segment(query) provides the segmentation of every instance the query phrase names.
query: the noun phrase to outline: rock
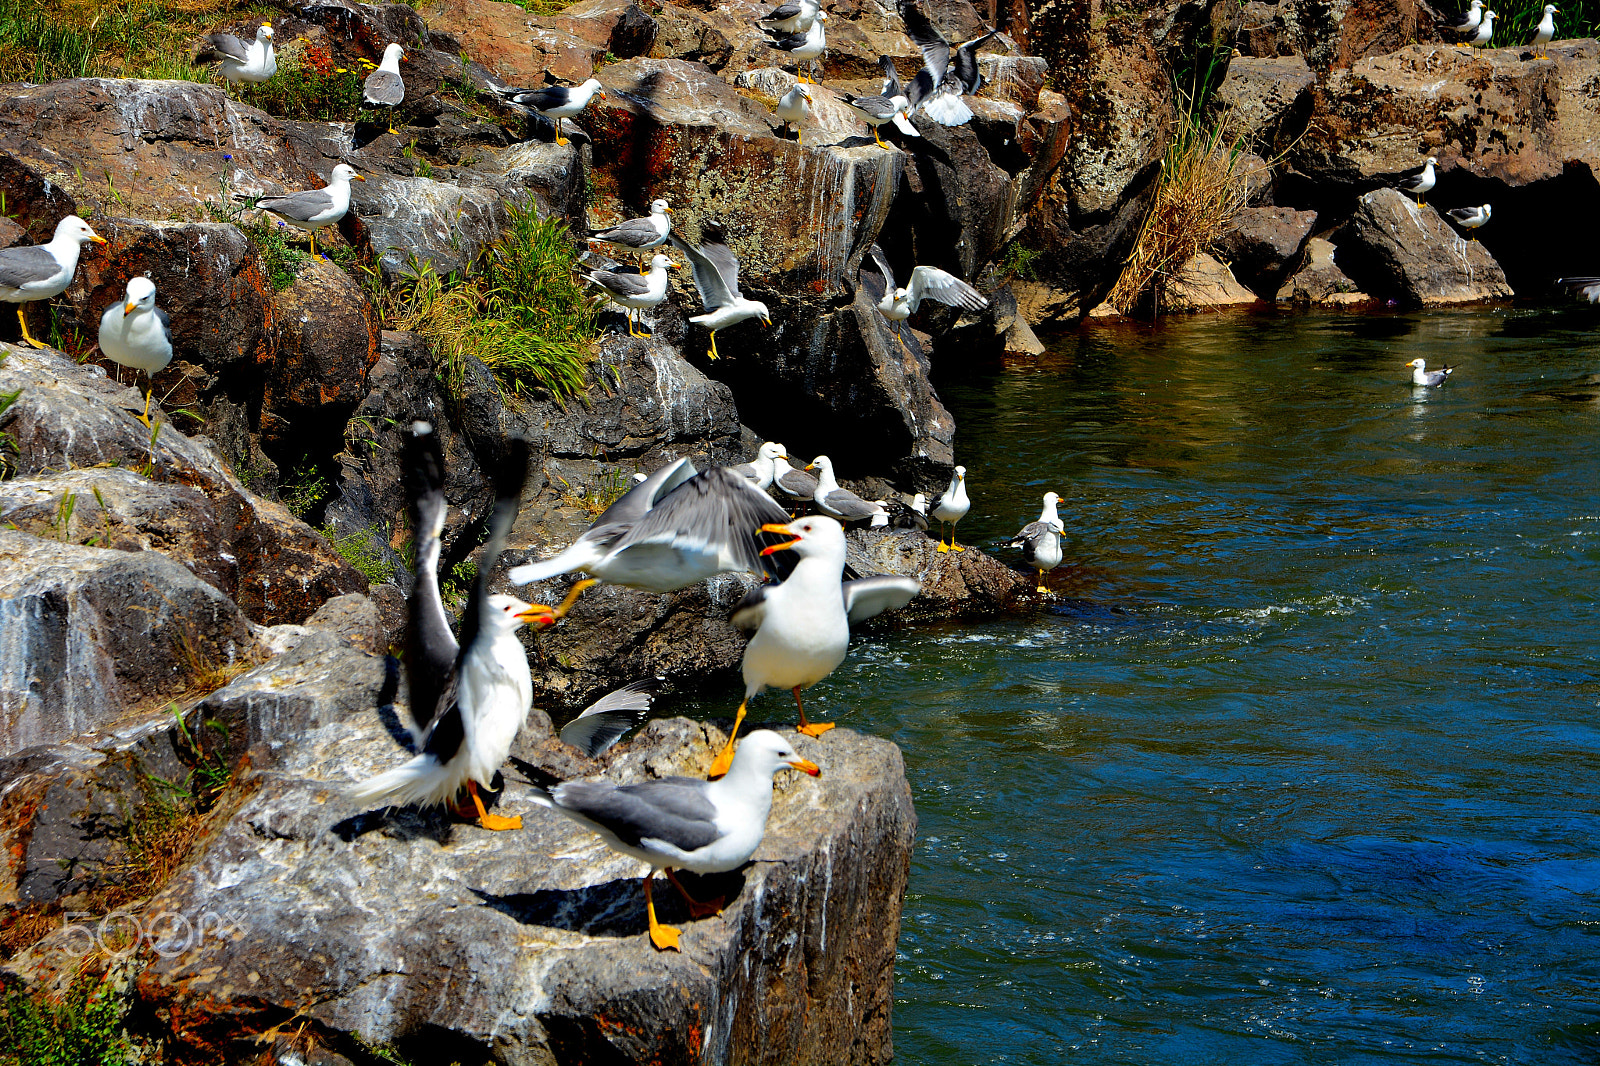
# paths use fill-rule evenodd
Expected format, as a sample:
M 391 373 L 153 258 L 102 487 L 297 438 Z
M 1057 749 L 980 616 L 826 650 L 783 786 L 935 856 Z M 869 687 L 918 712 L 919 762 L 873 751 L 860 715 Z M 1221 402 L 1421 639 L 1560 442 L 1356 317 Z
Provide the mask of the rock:
M 847 535 L 847 562 L 860 574 L 892 574 L 916 577 L 923 582 L 921 591 L 905 608 L 879 616 L 878 625 L 901 625 L 914 622 L 978 617 L 1022 609 L 1034 595 L 1035 582 L 971 545 L 964 552 L 938 553 L 935 540 L 918 530 L 851 530 Z
M 1197 311 L 1247 307 L 1257 302 L 1257 296 L 1237 281 L 1228 267 L 1207 253 L 1202 252 L 1193 257 L 1168 284 L 1163 303 L 1165 309 L 1175 311 Z
M 1066 316 L 1077 317 L 1078 308 L 1073 295 L 1041 282 L 1013 278 L 1007 283 L 1017 306 L 1017 311 L 1022 320 L 1033 327 L 1055 322 Z
M 320 607 L 304 623 L 307 628 L 332 633 L 355 648 L 370 654 L 383 655 L 389 650 L 389 644 L 378 606 L 367 596 L 356 592 L 331 598 Z
M 256 645 L 244 616 L 223 594 L 163 555 L 153 552 L 127 552 L 55 542 L 0 528 L 0 628 L 5 633 L 0 656 L 0 754 L 12 754 L 29 745 L 65 741 L 108 726 L 132 711 L 179 697 L 216 670 L 248 658 Z
M 1415 0 L 1283 0 L 1279 2 L 1249 1 L 1239 10 L 1215 8 L 1213 18 L 1228 18 L 1239 27 L 1234 43 L 1248 57 L 1281 57 L 1304 56 L 1313 70 L 1324 73 L 1331 68 L 1346 68 L 1366 58 L 1383 55 L 1416 42 L 1438 42 L 1433 10 Z
M 1317 80 L 1302 56 L 1260 58 L 1243 56 L 1233 58 L 1209 105 L 1210 117 L 1224 129 L 1229 137 L 1247 137 L 1251 145 L 1268 155 L 1275 155 L 1287 148 L 1303 131 L 1312 106 L 1311 90 Z
M 107 496 L 107 529 L 98 529 L 86 502 L 84 520 L 74 527 L 87 536 L 109 535 L 114 524 L 118 533 L 144 538 L 181 556 L 215 541 L 222 566 L 196 563 L 196 572 L 206 579 L 227 581 L 220 589 L 258 624 L 301 621 L 330 596 L 365 588 L 365 581 L 321 538 L 277 503 L 255 496 L 240 485 L 203 438 L 189 438 L 163 422 L 156 437 L 129 412 L 143 408 L 143 395 L 108 382 L 98 368 L 78 366 L 57 352 L 0 344 L 0 392 L 20 391 L 20 398 L 8 411 L 7 431 L 17 440 L 16 464 L 18 477 L 33 477 L 51 470 L 119 466 L 160 485 L 188 487 L 204 496 L 210 506 L 166 516 L 150 516 L 152 504 L 141 502 L 131 490 L 117 502 Z M 93 496 L 94 476 L 77 474 L 60 486 L 63 494 L 86 481 Z M 128 483 L 118 475 L 108 475 L 107 487 Z
M 1360 291 L 1358 287 L 1334 262 L 1335 248 L 1331 241 L 1314 236 L 1306 245 L 1304 263 L 1285 283 L 1276 296 L 1277 302 L 1301 305 L 1352 307 L 1372 302 L 1372 296 Z
M 1243 209 L 1231 219 L 1211 249 L 1231 267 L 1235 276 L 1257 294 L 1269 300 L 1279 290 L 1288 273 L 1299 262 L 1302 250 L 1314 229 L 1317 217 L 1316 212 L 1277 207 L 1256 207 Z
M 1481 242 L 1468 242 L 1457 235 L 1431 206 L 1420 206 L 1394 189 L 1381 189 L 1361 196 L 1355 214 L 1334 236 L 1340 264 L 1364 290 L 1414 306 L 1435 307 L 1511 297 L 1512 292 L 1501 269 Z

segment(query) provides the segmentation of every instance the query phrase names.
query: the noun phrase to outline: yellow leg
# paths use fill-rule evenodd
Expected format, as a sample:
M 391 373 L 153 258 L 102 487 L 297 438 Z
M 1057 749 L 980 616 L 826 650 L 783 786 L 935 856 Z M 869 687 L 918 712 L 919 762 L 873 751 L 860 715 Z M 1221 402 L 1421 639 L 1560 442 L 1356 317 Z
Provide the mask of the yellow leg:
M 22 339 L 35 348 L 44 349 L 47 345 L 36 340 L 29 332 L 24 312 L 25 304 L 18 304 L 18 316 L 21 327 Z
M 886 149 L 890 147 L 881 139 L 878 126 L 873 126 L 871 127 L 875 141 L 881 147 Z
M 708 353 L 708 357 L 713 360 L 719 359 L 719 355 L 717 349 L 715 337 L 715 330 L 710 331 L 710 347 Z
M 538 619 L 541 625 L 551 625 L 566 615 L 571 609 L 581 594 L 591 586 L 598 583 L 598 579 L 588 578 L 580 581 L 574 585 L 565 598 L 558 606 L 553 608 L 542 605 L 530 605 L 533 610 L 540 610 L 549 612 L 549 617 Z
M 834 723 L 809 723 L 806 718 L 800 694 L 800 687 L 796 686 L 793 690 L 794 697 L 799 713 L 800 721 L 796 731 L 815 738 L 834 727 Z
M 951 523 L 950 548 L 951 551 L 960 552 L 965 552 L 965 548 L 957 544 L 955 536 L 955 523 Z
M 1046 584 L 1046 573 L 1042 568 L 1039 572 L 1039 579 L 1036 591 L 1041 594 L 1047 593 L 1049 591 Z
M 679 945 L 680 930 L 675 927 L 661 924 L 657 920 L 653 903 L 652 883 L 654 872 L 653 868 L 644 878 L 644 889 L 649 925 L 649 933 L 652 944 L 659 950 L 680 950 Z
M 556 130 L 556 136 L 555 143 L 561 146 L 565 146 L 569 144 L 568 139 L 564 138 L 561 131 L 561 118 L 558 116 L 555 122 Z
M 797 141 L 797 146 L 803 146 L 803 129 L 797 125 L 796 129 Z
M 315 241 L 315 231 L 308 231 L 310 239 L 310 254 L 314 259 L 317 255 Z
M 487 811 L 477 791 L 475 782 L 469 779 L 467 783 L 467 789 L 478 814 L 480 826 L 486 830 L 501 831 L 522 829 L 522 822 L 520 816 L 504 817 L 492 814 Z
M 636 337 L 640 335 L 635 332 L 633 321 L 633 309 L 626 309 L 625 314 L 627 325 L 629 335 Z
M 748 696 L 737 709 L 735 722 L 724 747 L 715 758 L 708 774 L 708 778 L 714 779 L 725 775 L 731 766 L 734 753 L 735 739 L 746 715 Z
M 725 901 L 724 897 L 717 897 L 713 900 L 702 902 L 695 900 L 676 877 L 674 871 L 669 867 L 663 871 L 673 886 L 685 900 L 692 918 L 697 920 L 715 916 L 721 914 Z
M 939 524 L 939 541 L 937 549 L 938 553 L 946 553 L 950 550 L 950 546 L 946 544 L 943 529 L 944 524 L 941 520 Z
M 151 386 L 146 395 L 146 403 L 144 413 L 139 419 L 147 428 L 151 427 L 149 413 L 153 388 L 153 380 Z

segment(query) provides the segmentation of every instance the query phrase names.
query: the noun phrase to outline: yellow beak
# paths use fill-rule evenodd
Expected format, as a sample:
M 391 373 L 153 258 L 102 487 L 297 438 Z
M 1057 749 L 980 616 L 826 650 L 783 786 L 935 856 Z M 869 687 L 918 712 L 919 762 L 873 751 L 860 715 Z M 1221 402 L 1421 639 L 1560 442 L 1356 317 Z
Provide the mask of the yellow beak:
M 788 763 L 791 768 L 804 772 L 812 776 L 820 776 L 821 771 L 817 764 L 803 758 L 797 759 Z
M 124 314 L 126 315 L 131 314 L 137 305 L 133 302 L 128 302 L 124 307 Z
M 363 182 L 367 180 L 363 175 L 355 174 L 351 176 L 353 180 L 363 181 Z

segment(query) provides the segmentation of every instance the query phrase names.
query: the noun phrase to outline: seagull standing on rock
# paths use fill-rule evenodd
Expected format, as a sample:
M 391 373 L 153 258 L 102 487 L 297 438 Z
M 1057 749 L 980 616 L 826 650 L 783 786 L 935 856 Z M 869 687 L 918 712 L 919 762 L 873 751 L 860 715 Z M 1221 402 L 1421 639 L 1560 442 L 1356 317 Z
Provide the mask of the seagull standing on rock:
M 23 340 L 35 348 L 48 347 L 29 334 L 23 304 L 54 298 L 66 290 L 74 278 L 83 242 L 107 243 L 78 214 L 64 216 L 58 223 L 51 241 L 41 245 L 17 246 L 0 250 L 0 301 L 19 304 L 17 312 Z
M 756 459 L 749 463 L 740 464 L 730 468 L 734 472 L 749 480 L 759 489 L 766 490 L 772 486 L 775 476 L 775 461 L 787 458 L 782 445 L 774 442 L 765 442 L 760 446 Z
M 806 469 L 818 469 L 817 485 L 813 498 L 817 506 L 824 514 L 843 522 L 868 520 L 886 512 L 881 505 L 865 500 L 854 493 L 839 486 L 836 480 L 831 459 L 825 455 L 818 455 Z
M 548 790 L 534 789 L 533 800 L 599 835 L 612 850 L 650 865 L 643 882 L 650 939 L 657 950 L 680 950 L 681 929 L 657 921 L 651 885 L 657 870 L 663 870 L 688 905 L 692 920 L 720 914 L 724 900 L 701 902 L 692 898 L 672 872 L 680 868 L 703 874 L 735 870 L 749 860 L 761 843 L 771 808 L 774 776 L 785 768 L 820 777 L 820 767 L 801 757 L 776 733 L 762 729 L 748 736 L 721 781 L 703 781 L 675 776 L 620 786 L 604 781 L 568 781 Z
M 1492 9 L 1484 12 L 1476 34 L 1469 43 L 1475 46 L 1488 47 L 1493 36 L 1493 20 L 1499 16 Z
M 810 30 L 821 10 L 821 0 L 788 0 L 755 22 L 762 30 L 774 30 L 786 33 L 803 33 Z
M 349 164 L 339 163 L 333 169 L 326 188 L 279 195 L 268 195 L 255 198 L 253 206 L 276 215 L 287 223 L 310 234 L 311 255 L 316 256 L 315 231 L 338 222 L 348 213 L 351 201 L 351 180 L 366 181 Z M 248 202 L 251 198 L 243 194 L 235 193 L 235 200 Z
M 879 576 L 842 581 L 846 552 L 845 533 L 839 523 L 825 516 L 809 516 L 787 524 L 763 526 L 765 532 L 786 534 L 792 540 L 766 548 L 764 554 L 793 549 L 800 558 L 791 575 L 780 584 L 759 586 L 743 599 L 731 618 L 735 626 L 755 631 L 744 651 L 741 668 L 747 687 L 727 743 L 712 765 L 711 777 L 727 772 L 734 759 L 735 738 L 746 715 L 748 702 L 766 687 L 791 689 L 799 712 L 798 731 L 814 738 L 833 727 L 831 723 L 809 723 L 799 693 L 830 675 L 847 654 L 850 623 L 863 621 L 885 610 L 902 607 L 920 591 L 920 580 L 911 577 Z
M 1427 192 L 1433 189 L 1436 183 L 1435 167 L 1438 158 L 1430 156 L 1422 167 L 1403 176 L 1397 184 L 1399 190 L 1416 195 L 1419 207 L 1424 203 L 1423 198 Z
M 601 242 L 628 249 L 638 254 L 665 244 L 672 232 L 671 208 L 665 199 L 652 200 L 648 216 L 628 220 L 614 227 L 592 234 L 588 239 L 590 243 Z
M 148 427 L 153 376 L 169 364 L 173 355 L 169 315 L 155 305 L 156 291 L 154 283 L 148 277 L 136 276 L 127 283 L 125 299 L 109 306 L 101 317 L 98 338 L 99 348 L 112 362 L 146 373 L 148 383 L 145 410 L 140 419 Z
M 606 271 L 596 271 L 583 276 L 605 291 L 610 300 L 625 310 L 629 335 L 637 337 L 646 337 L 650 335 L 636 332 L 634 325 L 634 312 L 656 307 L 665 300 L 668 284 L 668 270 L 676 266 L 666 255 L 658 254 L 653 257 L 649 273 L 644 275 Z
M 1471 0 L 1468 10 L 1462 14 L 1451 18 L 1438 20 L 1437 25 L 1443 30 L 1462 35 L 1475 35 L 1480 24 L 1482 16 L 1483 0 Z
M 1412 385 L 1420 387 L 1436 387 L 1444 385 L 1449 377 L 1455 369 L 1448 365 L 1444 365 L 1442 370 L 1436 371 L 1427 371 L 1425 359 L 1419 357 L 1404 365 L 1412 370 Z
M 276 73 L 277 65 L 272 39 L 274 32 L 270 23 L 262 23 L 257 31 L 254 40 L 248 45 L 232 34 L 222 32 L 212 33 L 205 38 L 195 62 L 220 62 L 219 71 L 228 85 L 266 82 Z
M 1546 4 L 1543 9 L 1543 16 L 1537 27 L 1531 47 L 1538 49 L 1540 58 L 1549 58 L 1546 47 L 1554 38 L 1555 30 L 1553 16 L 1558 10 L 1554 4 Z
M 1060 564 L 1062 560 L 1061 535 L 1064 531 L 1064 525 L 1057 515 L 1057 504 L 1060 498 L 1055 492 L 1047 492 L 1043 498 L 1043 508 L 1039 519 L 1025 526 L 1011 539 L 1010 546 L 1022 549 L 1024 562 L 1036 569 L 1039 575 L 1036 591 L 1042 594 L 1049 592 L 1045 579 L 1046 573 Z
M 958 465 L 954 467 L 952 478 L 946 491 L 934 503 L 932 515 L 940 524 L 940 539 L 937 550 L 942 554 L 951 551 L 964 552 L 965 548 L 958 546 L 955 537 L 955 525 L 971 510 L 965 482 L 966 467 Z M 947 522 L 951 527 L 950 542 L 946 544 L 943 537 L 943 527 Z
M 881 139 L 878 129 L 881 125 L 888 123 L 903 115 L 905 104 L 903 98 L 898 101 L 885 96 L 858 97 L 848 93 L 841 93 L 841 99 L 848 106 L 868 125 L 878 146 L 887 149 L 891 147 Z
M 1468 230 L 1475 230 L 1483 226 L 1490 220 L 1492 209 L 1491 204 L 1485 204 L 1477 207 L 1467 207 L 1448 210 L 1447 215 L 1461 227 Z M 1475 242 L 1477 240 L 1475 233 L 1471 239 Z
M 739 262 L 727 245 L 722 227 L 715 223 L 707 222 L 702 225 L 702 243 L 698 246 L 691 245 L 675 232 L 671 235 L 672 242 L 689 260 L 695 285 L 707 313 L 689 317 L 689 322 L 705 326 L 710 332 L 709 359 L 717 360 L 716 331 L 748 319 L 757 318 L 766 326 L 771 326 L 770 313 L 765 303 L 744 298 L 738 288 Z
M 802 82 L 816 82 L 815 78 L 808 78 L 801 74 L 802 65 L 815 64 L 826 51 L 825 23 L 829 17 L 827 12 L 818 10 L 814 21 L 806 31 L 789 33 L 763 27 L 763 31 L 773 39 L 766 41 L 768 47 L 787 52 L 796 64 L 796 79 Z
M 802 470 L 798 470 L 789 465 L 786 447 L 783 455 L 773 460 L 774 479 L 773 486 L 782 494 L 797 503 L 812 502 L 817 490 L 818 481 Z
M 590 78 L 577 87 L 553 86 L 535 90 L 505 88 L 498 91 L 509 101 L 531 109 L 553 122 L 555 130 L 555 144 L 563 146 L 570 143 L 562 134 L 561 123 L 563 119 L 577 116 L 596 96 L 603 101 L 607 98 L 598 79 Z
M 803 123 L 812 115 L 812 99 L 809 87 L 798 80 L 795 84 L 779 101 L 775 111 L 776 116 L 783 121 L 785 138 L 791 125 L 795 128 L 797 145 L 803 146 Z
M 369 107 L 383 108 L 389 113 L 391 126 L 389 133 L 397 133 L 392 127 L 394 110 L 403 103 L 405 95 L 405 85 L 399 70 L 399 64 L 406 56 L 403 46 L 398 43 L 390 43 L 386 48 L 380 65 L 366 77 L 363 87 L 363 103 Z

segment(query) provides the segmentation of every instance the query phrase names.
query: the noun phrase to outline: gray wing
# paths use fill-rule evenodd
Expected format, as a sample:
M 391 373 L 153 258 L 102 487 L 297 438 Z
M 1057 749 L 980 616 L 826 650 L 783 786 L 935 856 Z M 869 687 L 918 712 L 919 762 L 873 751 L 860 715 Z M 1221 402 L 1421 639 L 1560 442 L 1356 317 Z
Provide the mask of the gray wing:
M 413 528 L 415 532 L 415 579 L 408 605 L 406 664 L 412 716 L 418 727 L 426 729 L 439 709 L 440 697 L 447 687 L 459 650 L 439 591 L 438 571 L 447 506 L 444 490 L 445 478 L 442 447 L 432 426 L 425 422 L 415 422 L 404 445 L 402 463 L 411 500 Z
M 0 285 L 19 288 L 26 284 L 40 282 L 56 274 L 63 267 L 45 246 L 34 245 L 0 250 Z
M 915 3 L 906 3 L 901 9 L 907 35 L 919 48 L 924 58 L 925 68 L 930 74 L 932 79 L 929 89 L 936 88 L 943 80 L 949 64 L 950 46 L 948 41 Z
M 965 282 L 943 270 L 929 266 L 918 266 L 913 270 L 908 289 L 908 297 L 911 310 L 915 312 L 924 298 L 931 298 L 947 305 L 973 311 L 982 310 L 988 306 L 988 300 Z
M 756 574 L 774 575 L 776 571 L 760 553 L 764 545 L 758 534 L 760 525 L 789 523 L 789 516 L 775 501 L 751 482 L 726 468 L 714 467 L 684 482 L 648 511 L 614 546 L 614 552 L 639 544 L 681 545 L 692 550 L 713 552 L 736 559 L 742 568 Z
M 647 715 L 654 697 L 654 679 L 646 679 L 625 686 L 603 697 L 584 710 L 578 718 L 562 727 L 559 734 L 564 742 L 584 752 L 591 758 L 597 757 L 616 744 L 624 735 Z
M 877 513 L 880 509 L 877 505 L 868 503 L 849 490 L 840 489 L 824 495 L 828 507 L 844 517 L 848 521 L 868 518 Z
M 660 238 L 660 234 L 650 219 L 632 219 L 606 230 L 594 233 L 593 238 L 610 243 L 639 248 L 655 244 Z
M 982 36 L 960 46 L 956 51 L 952 67 L 950 72 L 963 91 L 969 94 L 975 93 L 982 86 L 982 79 L 977 60 L 977 50 L 998 34 L 994 31 L 990 31 Z
M 883 95 L 890 97 L 905 95 L 892 57 L 883 54 L 879 61 L 880 67 L 884 74 Z
M 682 458 L 659 468 L 610 506 L 591 526 L 591 530 L 610 525 L 633 525 L 644 517 L 656 504 L 679 486 L 697 475 L 697 470 L 689 458 Z
M 731 622 L 738 628 L 751 633 L 759 628 L 764 620 L 766 606 L 765 602 L 768 590 L 775 586 L 761 585 L 751 590 L 739 603 L 730 617 Z
M 786 51 L 792 51 L 801 47 L 808 41 L 808 32 L 790 32 L 765 27 L 761 27 L 762 32 L 772 37 L 765 43 L 770 47 Z
M 884 611 L 903 607 L 913 599 L 920 590 L 920 581 L 912 577 L 881 575 L 846 581 L 841 586 L 849 622 L 853 624 L 869 619 Z
M 570 97 L 569 88 L 562 86 L 550 86 L 536 90 L 528 90 L 516 88 L 500 89 L 501 94 L 512 102 L 540 112 L 566 104 Z
M 255 206 L 298 221 L 307 221 L 331 209 L 333 202 L 332 196 L 324 190 L 308 190 L 280 196 L 265 196 L 257 199 Z
M 1427 166 L 1425 165 L 1404 174 L 1397 183 L 1398 187 L 1404 189 L 1414 189 L 1420 185 L 1427 170 Z
M 171 322 L 170 316 L 158 306 L 154 311 L 155 316 L 162 326 L 164 337 L 170 349 L 172 342 Z
M 216 61 L 225 57 L 243 63 L 248 62 L 247 46 L 239 37 L 223 32 L 211 33 L 204 39 L 201 50 L 196 57 L 197 61 L 206 62 Z
M 1600 277 L 1584 276 L 1558 279 L 1555 284 L 1567 290 L 1570 295 L 1587 299 L 1590 303 L 1600 302 Z
M 799 16 L 803 9 L 798 0 L 791 0 L 773 9 L 756 22 L 782 22 Z
M 598 271 L 586 276 L 602 287 L 619 295 L 631 297 L 643 296 L 648 292 L 649 282 L 643 275 L 619 273 L 607 271 Z
M 456 672 L 460 673 L 462 662 L 472 651 L 484 621 L 494 609 L 490 603 L 490 582 L 518 513 L 529 462 L 529 445 L 525 439 L 514 437 L 506 441 L 506 452 L 496 465 L 493 477 L 496 488 L 496 500 L 489 521 L 489 537 L 480 553 L 477 564 L 477 576 L 462 618 Z
M 1026 526 L 1010 540 L 1010 546 L 1022 549 L 1025 562 L 1032 562 L 1037 554 L 1038 546 L 1050 535 L 1059 535 L 1059 531 L 1052 525 L 1042 521 L 1034 521 Z
M 698 247 L 690 245 L 674 231 L 670 238 L 673 245 L 683 251 L 689 260 L 696 288 L 707 311 L 711 311 L 733 303 L 738 296 L 737 278 L 738 265 L 730 250 L 719 240 L 710 240 Z
M 791 468 L 788 472 L 784 474 L 777 480 L 782 490 L 794 496 L 808 499 L 813 498 L 818 486 L 817 480 L 802 471 Z
M 393 72 L 379 69 L 372 72 L 365 80 L 363 87 L 364 100 L 368 103 L 396 107 L 404 101 L 405 87 L 401 76 Z
M 877 272 L 882 276 L 886 291 L 893 291 L 896 287 L 893 269 L 881 247 L 875 243 L 869 248 L 869 256 Z
M 693 851 L 713 843 L 721 836 L 716 825 L 716 809 L 704 791 L 707 783 L 678 776 L 621 787 L 602 782 L 569 782 L 556 786 L 551 793 L 559 805 L 608 830 L 624 843 L 636 847 L 645 839 L 661 840 L 684 851 Z
M 875 118 L 886 119 L 894 114 L 896 107 L 892 100 L 883 96 L 855 97 L 848 93 L 842 93 L 842 97 L 845 103 Z

